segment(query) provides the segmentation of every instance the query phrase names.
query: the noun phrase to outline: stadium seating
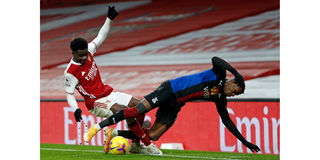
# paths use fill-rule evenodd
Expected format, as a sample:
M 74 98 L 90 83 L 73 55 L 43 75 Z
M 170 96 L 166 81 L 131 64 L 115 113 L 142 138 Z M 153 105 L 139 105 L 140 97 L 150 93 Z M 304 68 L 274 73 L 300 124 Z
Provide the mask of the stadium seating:
M 239 41 L 237 45 L 230 46 L 229 52 L 224 52 L 222 48 L 226 48 L 227 41 L 222 43 L 221 42 L 227 38 L 231 39 L 236 36 L 223 37 L 218 34 L 222 33 L 226 33 L 230 31 L 222 31 L 226 28 L 233 28 L 239 24 L 236 20 L 279 8 L 277 1 L 237 1 L 229 0 L 224 2 L 216 1 L 203 1 L 197 2 L 190 0 L 182 2 L 174 2 L 167 0 L 162 0 L 144 4 L 134 5 L 130 8 L 122 10 L 112 26 L 111 33 L 95 54 L 104 56 L 96 56 L 96 60 L 102 73 L 107 74 L 117 72 L 117 69 L 108 69 L 110 65 L 119 65 L 125 67 L 119 67 L 118 72 L 127 73 L 128 71 L 122 72 L 127 64 L 136 66 L 149 64 L 168 65 L 186 65 L 198 63 L 201 64 L 210 64 L 210 58 L 215 55 L 232 62 L 250 62 L 249 64 L 243 63 L 239 66 L 242 73 L 246 75 L 259 74 L 266 76 L 279 74 L 279 11 L 265 16 L 265 21 L 251 20 L 258 24 L 252 24 L 251 27 L 275 27 L 270 28 L 240 28 L 236 31 L 230 30 L 236 32 L 239 40 L 232 42 L 233 43 Z M 73 36 L 82 36 L 90 40 L 94 38 L 105 18 L 105 13 L 99 16 L 41 32 L 41 98 L 64 98 L 64 94 L 62 84 L 62 72 L 64 67 L 58 66 L 70 62 L 71 54 L 69 48 L 69 43 Z M 52 2 L 50 9 L 45 9 L 41 10 L 41 25 L 51 22 L 59 22 L 59 20 L 79 15 L 86 13 L 90 14 L 91 10 L 77 11 L 65 11 L 61 15 L 61 10 L 52 8 L 57 4 Z M 138 89 L 124 90 L 118 89 L 121 91 L 126 91 L 137 96 L 149 92 L 160 83 L 158 81 L 140 92 L 131 92 Z M 168 55 L 172 50 L 183 56 L 170 58 L 163 53 L 163 49 L 172 47 L 171 51 L 164 50 Z M 262 67 L 258 73 L 252 67 L 253 63 L 260 64 L 275 64 Z M 190 54 L 183 44 L 188 45 L 193 45 L 193 52 L 198 52 L 202 55 L 194 54 Z M 245 44 L 250 49 L 243 49 L 247 54 L 238 53 Z M 151 65 L 143 69 L 152 72 L 155 67 Z M 179 43 L 175 46 L 165 44 L 171 44 L 183 40 L 188 40 L 187 42 Z M 246 36 L 246 31 L 256 32 L 260 33 Z M 223 26 L 218 29 L 220 24 L 226 24 L 226 22 L 233 22 L 228 26 Z M 200 44 L 214 43 L 218 42 L 221 44 L 213 44 L 212 47 Z M 107 79 L 106 83 L 110 83 L 114 86 L 115 81 Z M 218 48 L 214 50 L 202 51 L 199 48 L 203 50 L 214 47 Z M 247 76 L 247 80 L 262 76 Z M 180 47 L 185 49 L 180 51 L 174 50 Z M 162 46 L 162 48 L 155 49 L 153 46 Z M 213 33 L 211 37 L 205 36 L 209 33 Z M 161 43 L 152 45 L 151 41 Z M 265 29 L 271 34 L 264 34 Z M 105 4 L 99 4 L 93 6 L 98 7 Z M 181 59 L 179 61 L 169 62 L 173 60 Z M 208 67 L 200 67 L 197 69 L 204 69 Z M 243 71 L 250 71 L 250 73 L 243 73 Z M 217 35 L 220 39 L 214 40 Z M 118 6 L 126 4 L 125 1 Z M 176 70 L 172 66 L 171 71 Z M 259 38 L 250 42 L 249 40 Z M 260 54 L 265 56 L 259 58 Z M 139 51 L 134 51 L 136 47 Z M 147 53 L 151 51 L 155 53 Z

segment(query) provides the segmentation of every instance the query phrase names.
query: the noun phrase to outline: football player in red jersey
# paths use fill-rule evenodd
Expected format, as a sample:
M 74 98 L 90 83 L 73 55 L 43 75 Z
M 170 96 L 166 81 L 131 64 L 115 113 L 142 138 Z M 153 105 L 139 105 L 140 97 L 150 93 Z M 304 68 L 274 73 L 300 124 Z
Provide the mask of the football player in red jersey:
M 140 100 L 130 95 L 119 92 L 113 92 L 113 88 L 108 85 L 104 85 L 100 76 L 99 70 L 93 57 L 94 54 L 98 48 L 106 38 L 111 26 L 112 21 L 118 14 L 115 8 L 108 6 L 108 15 L 105 22 L 99 31 L 98 35 L 89 44 L 85 39 L 78 37 L 73 39 L 70 44 L 70 47 L 72 51 L 72 58 L 64 73 L 65 81 L 65 90 L 68 104 L 75 110 L 74 115 L 77 122 L 82 121 L 81 115 L 82 111 L 78 106 L 74 95 L 75 89 L 84 97 L 86 108 L 94 115 L 100 117 L 108 118 L 118 111 L 128 107 L 135 107 L 140 101 Z M 132 152 L 148 154 L 163 154 L 155 145 L 150 142 L 149 138 L 142 129 L 141 126 L 144 120 L 144 115 L 135 118 L 127 119 L 128 127 L 139 139 L 135 141 L 130 148 Z M 92 125 L 89 130 L 99 130 L 101 129 L 99 125 Z M 110 142 L 105 142 L 105 152 L 108 153 L 109 149 L 108 144 Z M 87 143 L 89 141 L 87 137 L 91 135 L 84 134 L 84 139 Z M 146 147 L 140 145 L 139 138 L 145 145 Z M 106 131 L 107 134 L 110 131 Z

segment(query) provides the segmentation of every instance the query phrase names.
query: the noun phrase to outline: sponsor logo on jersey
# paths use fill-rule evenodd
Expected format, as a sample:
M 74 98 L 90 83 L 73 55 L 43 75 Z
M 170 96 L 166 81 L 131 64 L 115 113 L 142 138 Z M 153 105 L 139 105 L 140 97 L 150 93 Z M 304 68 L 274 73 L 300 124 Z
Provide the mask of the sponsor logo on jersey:
M 95 99 L 96 97 L 92 94 L 88 94 L 81 85 L 77 85 L 77 87 L 76 87 L 80 93 L 81 93 L 85 96 L 89 96 L 91 99 Z
M 204 90 L 203 97 L 206 98 L 210 98 L 209 87 L 210 86 L 206 86 L 203 90 Z
M 158 100 L 158 98 L 156 97 L 152 99 L 152 101 L 155 105 Z
M 85 78 L 85 79 L 89 80 L 92 79 L 90 80 L 94 79 L 97 73 L 97 69 L 98 70 L 95 64 L 95 62 L 93 62 L 88 74 Z

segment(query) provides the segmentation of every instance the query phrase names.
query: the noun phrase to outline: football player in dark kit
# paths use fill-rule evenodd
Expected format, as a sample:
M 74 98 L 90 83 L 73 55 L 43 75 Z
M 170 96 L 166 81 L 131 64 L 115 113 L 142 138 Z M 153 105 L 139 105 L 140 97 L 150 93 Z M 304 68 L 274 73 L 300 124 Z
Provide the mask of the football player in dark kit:
M 238 95 L 243 93 L 245 89 L 245 84 L 242 76 L 228 63 L 222 59 L 217 57 L 212 57 L 212 68 L 199 73 L 185 76 L 163 82 L 158 88 L 151 93 L 145 96 L 143 100 L 135 107 L 122 110 L 101 122 L 99 124 L 101 128 L 109 126 L 127 118 L 131 118 L 142 115 L 155 108 L 159 107 L 156 114 L 156 119 L 147 136 L 149 136 L 151 140 L 158 140 L 161 136 L 164 133 L 173 125 L 181 108 L 187 102 L 197 100 L 211 101 L 215 102 L 217 110 L 226 128 L 248 148 L 253 152 L 261 151 L 259 147 L 247 141 L 241 134 L 229 116 L 227 109 L 227 97 Z M 137 138 L 129 131 L 119 131 L 118 134 L 127 138 Z M 232 73 L 235 78 L 230 80 L 226 80 L 226 70 Z M 90 134 L 95 135 L 95 132 Z

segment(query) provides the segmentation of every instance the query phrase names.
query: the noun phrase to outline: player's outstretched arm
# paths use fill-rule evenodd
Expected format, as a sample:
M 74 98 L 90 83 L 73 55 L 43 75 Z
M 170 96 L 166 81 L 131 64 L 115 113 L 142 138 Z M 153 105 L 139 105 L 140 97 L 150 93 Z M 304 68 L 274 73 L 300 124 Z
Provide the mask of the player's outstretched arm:
M 223 123 L 228 130 L 238 139 L 243 143 L 243 145 L 250 149 L 252 152 L 256 152 L 260 151 L 260 148 L 254 144 L 251 143 L 246 140 L 241 134 L 238 130 L 237 128 L 229 116 L 228 112 L 225 105 L 221 103 L 217 102 L 219 103 L 216 103 L 217 110 L 221 118 Z
M 237 70 L 235 69 L 228 63 L 224 60 L 218 57 L 213 57 L 212 60 L 212 64 L 214 67 L 218 67 L 222 69 L 227 70 L 232 73 L 235 77 L 235 78 L 243 81 L 243 77 L 239 74 Z
M 118 13 L 113 5 L 113 7 L 108 6 L 108 13 L 107 18 L 105 22 L 99 31 L 98 35 L 97 36 L 92 42 L 95 44 L 96 48 L 98 48 L 106 38 L 110 30 L 111 26 L 111 22 L 118 14 Z M 90 44 L 89 45 L 90 47 Z
M 78 107 L 77 102 L 74 95 L 75 87 L 78 84 L 78 80 L 72 75 L 68 73 L 65 73 L 64 76 L 65 80 L 64 85 L 67 101 L 70 107 L 74 109 L 74 116 L 76 121 L 79 122 L 82 120 L 81 114 L 82 112 L 82 110 Z

